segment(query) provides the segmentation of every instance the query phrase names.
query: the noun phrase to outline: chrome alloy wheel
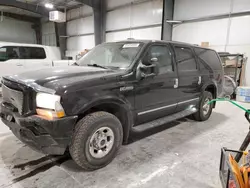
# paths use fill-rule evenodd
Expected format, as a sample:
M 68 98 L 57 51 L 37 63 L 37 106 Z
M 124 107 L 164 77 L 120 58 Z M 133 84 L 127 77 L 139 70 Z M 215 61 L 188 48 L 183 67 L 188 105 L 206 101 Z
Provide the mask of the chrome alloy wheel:
M 209 113 L 210 107 L 211 104 L 208 104 L 210 100 L 211 99 L 207 98 L 204 100 L 203 108 L 201 109 L 203 109 L 203 113 L 205 116 Z
M 114 144 L 114 132 L 108 127 L 102 127 L 95 131 L 95 132 L 91 137 L 89 145 L 89 150 L 92 157 L 97 158 L 102 158 L 108 154 L 111 150 Z

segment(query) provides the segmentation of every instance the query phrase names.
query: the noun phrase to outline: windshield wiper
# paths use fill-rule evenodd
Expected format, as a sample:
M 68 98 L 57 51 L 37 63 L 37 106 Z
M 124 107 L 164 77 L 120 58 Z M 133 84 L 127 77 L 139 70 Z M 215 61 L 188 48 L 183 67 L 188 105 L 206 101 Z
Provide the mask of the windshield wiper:
M 79 63 L 78 65 L 75 61 L 72 65 L 73 66 L 79 66 Z
M 87 64 L 87 66 L 97 67 L 105 69 L 109 69 L 107 67 L 96 64 Z

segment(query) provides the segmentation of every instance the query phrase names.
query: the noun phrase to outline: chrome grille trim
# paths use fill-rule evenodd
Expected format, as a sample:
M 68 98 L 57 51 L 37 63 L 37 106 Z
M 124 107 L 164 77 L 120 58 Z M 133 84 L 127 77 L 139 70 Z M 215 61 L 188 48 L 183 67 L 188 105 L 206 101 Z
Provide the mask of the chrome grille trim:
M 2 85 L 2 95 L 3 103 L 7 103 L 12 105 L 17 109 L 20 114 L 23 114 L 23 109 L 24 97 L 23 92 L 15 90 L 12 89 L 8 87 L 3 84 Z

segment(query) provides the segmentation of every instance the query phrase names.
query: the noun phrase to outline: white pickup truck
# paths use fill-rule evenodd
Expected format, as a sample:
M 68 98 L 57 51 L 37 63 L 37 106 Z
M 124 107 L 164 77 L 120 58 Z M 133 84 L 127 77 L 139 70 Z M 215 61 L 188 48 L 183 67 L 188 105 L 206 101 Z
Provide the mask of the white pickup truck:
M 17 74 L 26 71 L 33 70 L 37 70 L 48 67 L 59 66 L 67 66 L 71 65 L 76 61 L 72 60 L 61 60 L 60 61 L 61 57 L 60 51 L 58 47 L 53 47 L 40 45 L 30 44 L 14 43 L 4 42 L 0 42 L 0 84 L 1 82 L 1 77 L 7 75 Z

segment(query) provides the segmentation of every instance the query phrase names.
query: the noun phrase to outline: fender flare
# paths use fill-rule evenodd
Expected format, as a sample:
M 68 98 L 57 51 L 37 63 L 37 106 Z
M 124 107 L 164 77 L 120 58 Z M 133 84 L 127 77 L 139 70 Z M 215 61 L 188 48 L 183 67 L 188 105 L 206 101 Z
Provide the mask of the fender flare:
M 214 92 L 215 96 L 213 97 L 217 98 L 218 93 L 216 92 L 218 92 L 217 85 L 215 81 L 211 81 L 206 83 L 202 86 L 201 90 L 203 93 L 206 89 L 207 88 L 212 85 L 213 86 L 215 87 L 215 94 Z
M 200 91 L 204 92 L 208 87 L 212 85 L 215 89 L 214 98 L 217 98 L 218 94 L 218 92 L 217 85 L 215 81 L 210 81 L 212 82 L 209 82 L 203 85 L 202 90 Z M 213 103 L 213 108 L 217 107 L 216 106 L 216 102 Z
M 122 100 L 124 99 L 122 98 L 111 96 L 104 96 L 100 98 L 97 98 L 94 100 L 86 104 L 81 108 L 79 110 L 77 113 L 78 114 L 83 114 L 92 108 L 93 108 L 96 106 L 98 106 L 104 104 L 111 104 L 119 106 L 119 108 L 123 109 L 126 115 L 126 124 L 121 126 L 123 126 L 123 140 L 125 144 L 127 143 L 130 131 L 134 123 L 134 116 L 131 104 L 126 100 Z

